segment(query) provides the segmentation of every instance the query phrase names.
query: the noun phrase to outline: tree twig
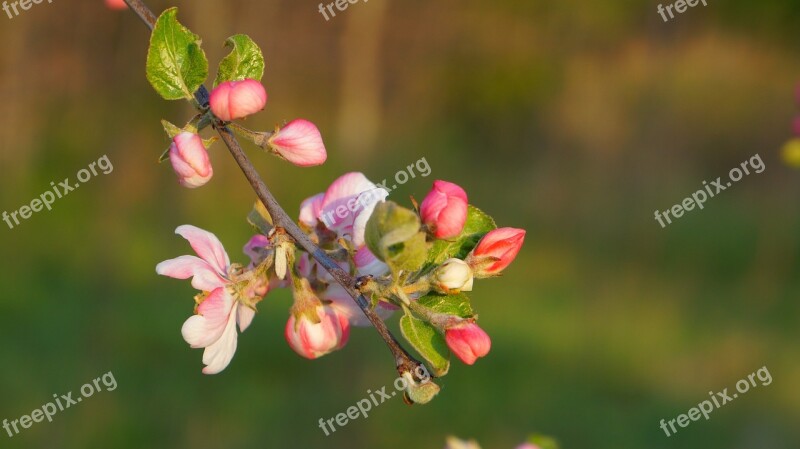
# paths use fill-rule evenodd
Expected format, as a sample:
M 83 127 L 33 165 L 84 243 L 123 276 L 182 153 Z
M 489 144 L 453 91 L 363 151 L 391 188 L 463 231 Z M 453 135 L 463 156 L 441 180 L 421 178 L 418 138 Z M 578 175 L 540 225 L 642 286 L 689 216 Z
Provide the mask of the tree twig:
M 279 204 L 254 167 L 229 128 L 220 122 L 213 124 L 214 128 L 219 134 L 255 192 L 270 214 L 276 226 L 281 227 L 324 268 L 329 272 L 336 282 L 343 286 L 381 336 L 394 356 L 397 370 L 401 374 L 405 372 L 416 373 L 416 368 L 422 364 L 415 359 L 401 346 L 383 321 L 370 306 L 370 302 L 355 288 L 356 279 L 345 271 L 321 249 L 317 247 L 289 216 Z M 156 22 L 156 15 L 140 0 L 124 0 L 128 5 L 152 31 Z M 195 98 L 201 107 L 207 107 L 209 94 L 204 85 L 195 92 Z

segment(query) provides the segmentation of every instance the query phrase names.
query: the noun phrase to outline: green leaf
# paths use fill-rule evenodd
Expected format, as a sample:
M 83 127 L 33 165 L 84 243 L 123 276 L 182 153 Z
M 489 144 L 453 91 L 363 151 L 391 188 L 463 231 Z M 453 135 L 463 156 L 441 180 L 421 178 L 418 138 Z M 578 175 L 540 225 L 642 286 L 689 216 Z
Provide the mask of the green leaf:
M 394 272 L 404 270 L 410 272 L 418 271 L 426 261 L 427 251 L 426 237 L 424 232 L 420 232 L 404 242 L 389 247 L 384 255 L 385 261 Z
M 231 37 L 226 40 L 225 46 L 232 48 L 232 52 L 220 61 L 217 77 L 214 82 L 215 87 L 220 84 L 227 81 L 238 81 L 246 79 L 252 79 L 260 81 L 263 76 L 265 64 L 262 52 L 258 45 L 248 36 L 243 34 L 239 34 Z
M 365 240 L 370 250 L 380 259 L 385 261 L 389 254 L 389 248 L 404 242 L 414 237 L 419 232 L 421 224 L 418 216 L 414 211 L 402 207 L 391 201 L 387 201 L 377 204 L 365 227 Z
M 176 17 L 178 8 L 169 8 L 158 19 L 151 35 L 150 46 L 147 57 L 146 68 L 147 78 L 155 90 L 166 100 L 193 99 L 193 94 L 202 84 L 208 76 L 208 62 L 202 49 L 199 37 L 179 23 Z
M 171 139 L 185 131 L 170 122 L 166 120 L 162 120 L 161 122 L 164 129 L 170 139 Z
M 449 363 L 450 352 L 442 335 L 438 333 L 434 327 L 423 321 L 415 318 L 409 315 L 404 315 L 400 320 L 400 326 L 401 332 L 405 338 L 414 348 L 429 364 L 432 374 L 437 377 L 442 377 L 448 373 L 450 361 Z
M 469 297 L 462 293 L 451 295 L 428 294 L 418 299 L 419 304 L 438 313 L 458 316 L 462 318 L 472 318 L 474 314 Z
M 427 262 L 428 268 L 440 264 L 450 258 L 464 259 L 480 240 L 486 234 L 497 227 L 493 219 L 476 207 L 469 205 L 467 218 L 464 228 L 460 234 L 452 239 L 444 240 L 436 240 L 433 244 L 428 254 Z

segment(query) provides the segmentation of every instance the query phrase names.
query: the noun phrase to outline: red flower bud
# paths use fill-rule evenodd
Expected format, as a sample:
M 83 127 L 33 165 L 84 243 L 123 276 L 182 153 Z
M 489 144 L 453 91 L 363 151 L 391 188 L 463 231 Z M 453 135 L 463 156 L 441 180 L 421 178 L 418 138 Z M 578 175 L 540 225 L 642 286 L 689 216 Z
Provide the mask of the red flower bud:
M 491 347 L 491 341 L 489 337 L 477 324 L 470 322 L 466 322 L 455 326 L 446 330 L 445 335 L 446 342 L 451 351 L 464 363 L 470 365 L 474 364 L 477 359 L 488 354 Z
M 455 184 L 446 181 L 436 180 L 432 189 L 422 202 L 420 208 L 421 220 L 431 228 L 436 238 L 445 239 L 455 237 L 461 233 L 467 218 L 467 194 L 462 188 Z
M 467 258 L 466 262 L 472 267 L 474 275 L 479 278 L 484 277 L 496 276 L 512 263 L 519 252 L 523 244 L 526 233 L 525 230 L 513 228 L 499 228 L 491 231 L 483 237 Z
M 251 79 L 247 79 L 242 81 L 231 81 L 225 82 L 219 85 L 211 92 L 209 100 L 211 110 L 216 117 L 224 121 L 230 121 L 240 119 L 255 113 L 263 109 L 267 101 L 267 94 L 262 84 L 255 80 Z

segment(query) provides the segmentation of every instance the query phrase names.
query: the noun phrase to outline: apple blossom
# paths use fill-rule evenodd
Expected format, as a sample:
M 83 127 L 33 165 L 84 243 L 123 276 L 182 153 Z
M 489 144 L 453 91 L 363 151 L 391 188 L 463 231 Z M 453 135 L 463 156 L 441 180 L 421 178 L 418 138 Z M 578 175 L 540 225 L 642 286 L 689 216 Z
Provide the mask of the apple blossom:
M 456 258 L 452 258 L 445 261 L 434 273 L 434 281 L 435 285 L 439 291 L 446 294 L 452 291 L 471 291 L 473 286 L 473 275 L 470 266 L 465 262 Z
M 256 282 L 249 283 L 244 295 L 234 288 L 233 273 L 229 258 L 221 243 L 212 233 L 190 225 L 184 225 L 176 228 L 176 233 L 188 240 L 191 246 L 199 257 L 187 255 L 159 263 L 155 269 L 158 274 L 179 279 L 192 278 L 192 286 L 203 292 L 196 297 L 198 303 L 195 314 L 184 323 L 182 330 L 183 337 L 192 348 L 205 348 L 203 362 L 206 366 L 202 371 L 206 374 L 217 374 L 226 368 L 235 354 L 238 335 L 236 329 L 237 323 L 242 333 L 250 325 L 255 314 L 254 305 L 261 299 L 256 293 L 267 293 L 263 285 L 259 286 Z
M 213 175 L 213 169 L 211 165 L 207 151 L 200 136 L 196 134 L 188 132 L 182 132 L 174 137 L 169 150 L 169 158 L 173 168 L 177 175 L 181 185 L 190 188 L 194 188 L 199 187 L 207 183 Z
M 433 185 L 432 189 L 422 202 L 420 206 L 420 215 L 423 223 L 427 224 L 437 239 L 448 239 L 459 235 L 463 229 L 467 218 L 468 206 L 467 194 L 462 188 L 455 184 L 437 179 Z
M 241 81 L 229 81 L 222 83 L 212 90 L 209 100 L 211 110 L 216 117 L 223 121 L 227 122 L 243 118 L 262 110 L 263 110 L 267 101 L 267 94 L 263 86 L 260 82 L 253 79 L 246 79 Z
M 295 165 L 302 167 L 309 167 L 323 164 L 327 158 L 326 150 L 320 133 L 317 127 L 309 121 L 302 119 L 297 119 L 290 122 L 275 132 L 270 138 L 268 142 L 271 148 L 283 158 Z
M 377 186 L 366 178 L 362 173 L 352 172 L 340 177 L 333 182 L 325 192 L 320 208 L 318 218 L 330 230 L 336 232 L 338 236 L 350 239 L 357 248 L 365 245 L 364 236 L 366 225 L 377 203 L 383 202 L 388 195 L 388 191 Z
M 517 449 L 540 449 L 540 447 L 534 444 L 530 443 L 524 443 L 514 448 Z
M 511 264 L 519 252 L 523 244 L 526 233 L 525 230 L 513 228 L 498 228 L 487 233 L 467 257 L 466 262 L 472 267 L 475 277 L 482 278 L 494 276 L 498 275 Z
M 349 323 L 346 316 L 334 307 L 320 304 L 313 309 L 313 313 L 318 322 L 314 322 L 304 313 L 300 313 L 298 318 L 293 312 L 287 322 L 285 330 L 285 337 L 291 348 L 300 355 L 309 359 L 315 359 L 345 346 L 349 337 Z
M 491 347 L 491 341 L 488 335 L 476 324 L 472 322 L 465 322 L 447 329 L 445 333 L 445 339 L 448 346 L 453 353 L 463 362 L 468 365 L 474 364 L 477 359 L 488 354 Z

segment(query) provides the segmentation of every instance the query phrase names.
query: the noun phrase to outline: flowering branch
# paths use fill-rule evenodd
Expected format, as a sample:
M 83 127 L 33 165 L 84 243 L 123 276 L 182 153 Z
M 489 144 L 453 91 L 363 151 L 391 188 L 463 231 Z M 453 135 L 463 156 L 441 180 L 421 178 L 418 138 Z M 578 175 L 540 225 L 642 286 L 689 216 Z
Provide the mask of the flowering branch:
M 368 300 L 356 289 L 356 279 L 347 273 L 328 256 L 325 252 L 315 245 L 287 214 L 274 197 L 244 152 L 230 129 L 222 121 L 217 121 L 213 125 L 251 185 L 257 196 L 265 206 L 276 226 L 282 228 L 324 268 L 328 271 L 335 281 L 343 287 L 367 317 L 386 343 L 393 355 L 398 373 L 402 374 L 407 372 L 414 373 L 422 364 L 411 356 L 397 341 L 381 318 L 373 311 Z M 128 5 L 152 31 L 156 22 L 156 17 L 148 7 L 140 0 L 124 0 Z M 195 101 L 201 110 L 208 110 L 209 94 L 205 86 L 201 85 L 194 94 Z
M 146 66 L 147 80 L 165 100 L 188 100 L 200 112 L 181 128 L 163 119 L 162 126 L 173 142 L 158 160 L 169 160 L 182 186 L 198 189 L 210 181 L 214 174 L 207 148 L 221 138 L 260 200 L 247 219 L 260 231 L 243 247 L 251 262 L 247 267 L 232 262 L 216 235 L 191 225 L 178 226 L 176 233 L 188 240 L 197 256 L 182 256 L 158 263 L 156 273 L 174 278 L 189 279 L 196 290 L 194 314 L 183 324 L 182 335 L 192 348 L 203 348 L 204 374 L 217 374 L 228 366 L 236 352 L 238 335 L 249 327 L 262 300 L 272 288 L 291 287 L 294 299 L 284 333 L 289 346 L 302 357 L 316 359 L 346 346 L 351 326 L 373 326 L 391 350 L 398 373 L 408 381 L 404 397 L 408 403 L 428 403 L 440 390 L 429 378 L 447 375 L 452 354 L 469 366 L 489 353 L 492 340 L 479 326 L 469 298 L 463 292 L 472 291 L 474 279 L 497 277 L 513 261 L 523 244 L 525 230 L 497 227 L 492 218 L 469 203 L 466 192 L 456 184 L 437 179 L 425 199 L 411 210 L 386 199 L 390 191 L 356 172 L 343 174 L 322 193 L 308 197 L 301 205 L 297 224 L 278 203 L 242 149 L 234 133 L 275 156 L 302 168 L 323 164 L 328 157 L 320 131 L 312 122 L 299 118 L 275 128 L 274 132 L 254 132 L 234 122 L 265 109 L 268 94 L 261 82 L 265 65 L 261 49 L 248 35 L 236 34 L 225 41 L 231 52 L 220 61 L 211 93 L 204 86 L 210 73 L 200 37 L 177 21 L 177 8 L 166 9 L 158 18 L 139 0 L 124 0 L 152 30 Z M 383 320 L 399 309 L 403 314 L 398 325 L 403 337 L 427 364 L 414 359 L 396 340 Z M 220 136 L 202 140 L 200 130 L 211 127 Z

